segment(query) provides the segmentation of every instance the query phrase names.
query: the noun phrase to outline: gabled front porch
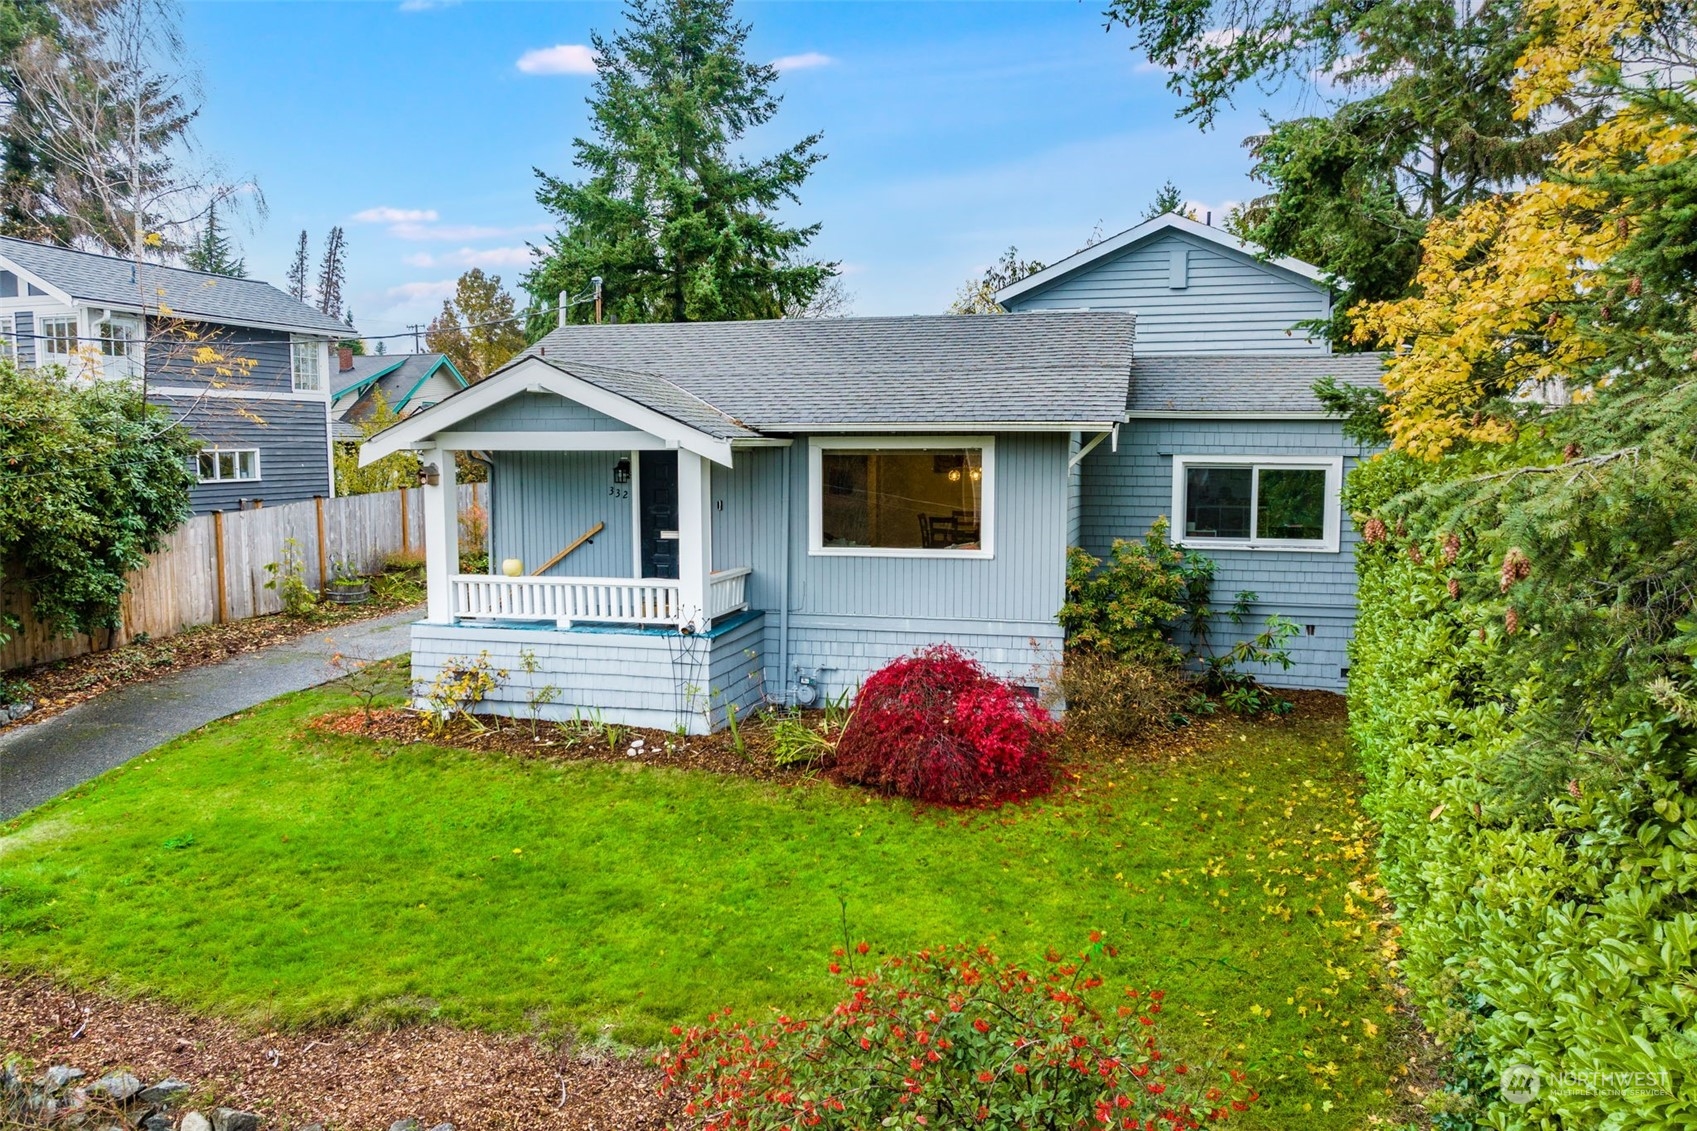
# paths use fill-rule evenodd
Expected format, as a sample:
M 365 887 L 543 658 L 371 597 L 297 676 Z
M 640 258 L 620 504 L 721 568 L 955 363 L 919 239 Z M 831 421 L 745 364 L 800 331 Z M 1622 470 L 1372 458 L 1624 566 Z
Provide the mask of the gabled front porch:
M 722 726 L 728 709 L 751 710 L 762 700 L 762 616 L 749 613 L 752 567 L 734 559 L 714 569 L 713 468 L 729 469 L 739 427 L 699 405 L 683 405 L 698 416 L 692 423 L 663 414 L 606 386 L 641 376 L 597 373 L 592 381 L 530 356 L 497 375 L 399 423 L 364 445 L 364 462 L 404 449 L 419 453 L 423 486 L 428 599 L 426 619 L 414 627 L 414 679 L 427 687 L 439 672 L 484 654 L 509 675 L 479 710 L 701 731 Z M 470 453 L 490 468 L 489 573 L 460 573 L 462 531 L 456 491 L 456 453 Z M 644 390 L 650 403 L 668 390 Z

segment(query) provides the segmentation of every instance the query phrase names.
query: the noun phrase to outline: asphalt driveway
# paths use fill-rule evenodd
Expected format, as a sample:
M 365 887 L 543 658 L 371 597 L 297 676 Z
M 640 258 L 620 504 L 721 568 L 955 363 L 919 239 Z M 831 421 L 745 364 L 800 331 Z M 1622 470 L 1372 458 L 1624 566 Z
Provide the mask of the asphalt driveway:
M 409 651 L 409 626 L 421 613 L 410 611 L 338 627 L 224 661 L 109 692 L 47 720 L 0 730 L 0 820 L 10 819 L 169 740 L 219 718 L 283 694 L 322 684 L 341 675 L 330 663 L 336 653 L 366 659 L 392 658 Z

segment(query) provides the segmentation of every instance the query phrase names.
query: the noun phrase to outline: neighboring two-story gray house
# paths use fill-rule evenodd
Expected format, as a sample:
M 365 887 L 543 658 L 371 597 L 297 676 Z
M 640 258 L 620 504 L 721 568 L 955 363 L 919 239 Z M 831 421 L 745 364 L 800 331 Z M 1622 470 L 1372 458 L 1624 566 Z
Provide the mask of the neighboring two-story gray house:
M 143 263 L 137 271 L 131 260 L 0 237 L 0 349 L 21 367 L 56 364 L 75 374 L 145 381 L 149 401 L 170 411 L 202 445 L 191 466 L 199 481 L 192 500 L 197 512 L 294 501 L 332 493 L 330 401 L 331 344 L 352 330 L 266 282 Z
M 1351 543 L 1338 492 L 1354 450 L 1308 391 L 1319 377 L 1376 382 L 1378 359 L 1334 356 L 1290 327 L 1327 312 L 1331 295 L 1312 267 L 1260 260 L 1223 232 L 1166 216 L 1085 251 L 1003 293 L 1009 315 L 560 327 L 492 376 L 408 417 L 363 444 L 362 460 L 412 450 L 423 460 L 429 606 L 413 630 L 413 674 L 424 683 L 483 654 L 509 678 L 479 709 L 525 714 L 530 690 L 554 688 L 542 715 L 704 731 L 765 700 L 806 704 L 846 694 L 881 664 L 930 642 L 953 641 L 1003 676 L 1034 684 L 1060 660 L 1067 547 L 1079 544 L 1103 554 L 1114 537 L 1139 538 L 1159 515 L 1173 515 L 1176 536 L 1218 560 L 1220 597 L 1255 588 L 1257 619 L 1278 611 L 1301 625 L 1292 672 L 1267 674 L 1289 686 L 1340 687 L 1353 606 Z M 490 464 L 491 573 L 460 575 L 454 455 L 472 450 Z

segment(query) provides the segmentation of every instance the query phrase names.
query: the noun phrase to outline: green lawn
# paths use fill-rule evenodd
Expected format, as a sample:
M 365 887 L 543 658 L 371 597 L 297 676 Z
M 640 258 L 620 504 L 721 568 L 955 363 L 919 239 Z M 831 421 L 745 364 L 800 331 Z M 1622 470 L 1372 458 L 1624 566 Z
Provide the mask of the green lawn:
M 1339 722 L 1224 723 L 1205 736 L 1179 735 L 1171 762 L 1093 766 L 1074 793 L 994 813 L 929 812 L 821 783 L 791 788 L 693 772 L 589 763 L 554 765 L 417 745 L 390 752 L 305 730 L 310 715 L 349 704 L 334 689 L 292 695 L 168 745 L 0 830 L 0 953 L 8 964 L 240 1018 L 277 1024 L 432 1017 L 496 1029 L 585 1030 L 644 1045 L 715 1007 L 817 1007 L 836 984 L 824 972 L 846 906 L 849 932 L 882 950 L 986 939 L 1011 956 L 1079 947 L 1093 928 L 1121 943 L 1120 975 L 1167 991 L 1173 1039 L 1193 1053 L 1224 1046 L 1247 1061 L 1265 1097 L 1250 1125 L 1352 1127 L 1389 1110 L 1388 992 L 1378 966 L 1370 846 Z

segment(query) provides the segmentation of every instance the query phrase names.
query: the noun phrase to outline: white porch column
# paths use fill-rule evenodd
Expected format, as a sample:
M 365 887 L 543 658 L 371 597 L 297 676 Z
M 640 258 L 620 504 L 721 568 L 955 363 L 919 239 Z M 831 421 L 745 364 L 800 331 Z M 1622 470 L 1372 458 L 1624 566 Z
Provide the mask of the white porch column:
M 707 601 L 712 557 L 711 540 L 711 465 L 708 459 L 691 451 L 678 449 L 679 516 L 679 579 L 680 627 L 689 626 L 699 631 L 707 626 Z
M 436 466 L 439 482 L 433 486 L 427 481 L 422 488 L 426 554 L 427 619 L 430 623 L 449 624 L 454 621 L 452 577 L 459 573 L 459 534 L 457 492 L 454 452 L 448 449 L 432 448 L 421 452 L 421 467 Z

